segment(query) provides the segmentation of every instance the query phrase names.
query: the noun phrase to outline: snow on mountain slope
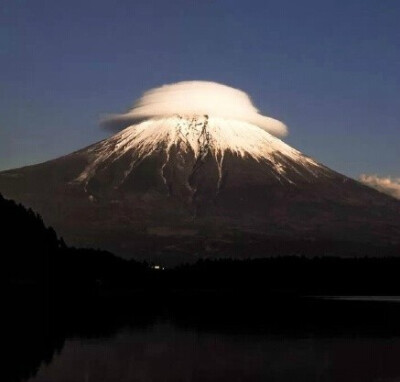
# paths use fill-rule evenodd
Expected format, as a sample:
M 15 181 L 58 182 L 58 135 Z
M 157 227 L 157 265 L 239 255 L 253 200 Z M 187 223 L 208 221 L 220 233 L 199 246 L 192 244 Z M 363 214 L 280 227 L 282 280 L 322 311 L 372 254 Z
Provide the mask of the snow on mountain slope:
M 179 116 L 154 120 L 149 120 L 125 129 L 111 138 L 103 141 L 87 150 L 91 161 L 75 181 L 87 184 L 100 168 L 104 167 L 107 162 L 115 162 L 128 153 L 132 152 L 132 158 L 125 170 L 121 182 L 131 173 L 138 163 L 155 153 L 165 152 L 165 158 L 160 170 L 165 183 L 164 170 L 169 161 L 172 148 L 184 154 L 192 154 L 196 162 L 202 161 L 209 155 L 215 160 L 215 164 L 218 168 L 218 183 L 221 182 L 225 155 L 227 152 L 243 159 L 253 159 L 258 162 L 266 162 L 279 182 L 295 183 L 290 174 L 294 171 L 300 173 L 292 163 L 296 163 L 303 168 L 305 173 L 311 177 L 326 176 L 326 172 L 324 168 L 312 159 L 307 157 L 267 132 L 254 125 L 245 122 L 212 117 L 204 116 Z

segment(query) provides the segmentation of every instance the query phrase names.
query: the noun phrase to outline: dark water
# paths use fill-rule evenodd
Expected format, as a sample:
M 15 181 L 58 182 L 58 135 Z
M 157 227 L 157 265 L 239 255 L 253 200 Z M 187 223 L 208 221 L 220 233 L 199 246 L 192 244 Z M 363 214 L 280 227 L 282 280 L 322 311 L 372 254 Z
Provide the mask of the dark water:
M 122 330 L 111 338 L 84 339 L 74 338 L 66 341 L 60 354 L 55 355 L 50 364 L 41 366 L 36 377 L 28 381 L 55 382 L 83 381 L 87 382 L 136 381 L 337 381 L 396 381 L 400 376 L 400 339 L 380 338 L 300 338 L 268 337 L 256 335 L 213 333 L 201 332 L 179 328 L 169 323 L 158 323 L 146 330 Z
M 181 301 L 179 306 L 156 309 L 149 314 L 143 314 L 139 306 L 128 312 L 119 310 L 115 307 L 101 306 L 80 314 L 46 317 L 36 312 L 37 318 L 31 328 L 21 328 L 16 332 L 22 336 L 14 354 L 16 358 L 14 380 L 42 382 L 62 382 L 195 381 L 293 381 L 388 382 L 400 381 L 400 304 L 377 301 L 369 302 L 339 301 L 283 302 L 270 304 L 266 302 L 254 309 L 248 306 L 229 306 L 185 304 Z

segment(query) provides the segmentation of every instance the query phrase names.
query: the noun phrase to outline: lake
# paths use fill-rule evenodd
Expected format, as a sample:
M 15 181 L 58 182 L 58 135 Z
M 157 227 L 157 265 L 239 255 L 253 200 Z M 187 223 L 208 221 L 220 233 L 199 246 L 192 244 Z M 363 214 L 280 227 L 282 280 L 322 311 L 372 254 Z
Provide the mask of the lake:
M 41 365 L 36 377 L 28 380 L 40 382 L 66 382 L 75 381 L 90 382 L 167 381 L 307 381 L 396 381 L 400 376 L 400 339 L 376 338 L 295 338 L 269 337 L 253 335 L 213 333 L 179 328 L 170 323 L 158 323 L 146 330 L 122 330 L 111 338 L 84 339 L 76 338 L 67 340 L 60 354 L 56 354 L 50 364 Z
M 212 304 L 209 311 L 206 306 L 175 309 L 157 309 L 149 314 L 135 312 L 136 308 L 128 314 L 100 307 L 82 320 L 68 317 L 62 324 L 53 326 L 52 319 L 41 324 L 39 319 L 22 340 L 16 366 L 27 370 L 25 375 L 20 374 L 18 380 L 33 382 L 69 382 L 188 381 L 294 381 L 387 382 L 400 380 L 400 334 L 397 328 L 399 315 L 398 304 L 345 301 L 315 301 L 311 302 L 270 304 L 261 309 L 252 310 L 247 307 L 245 315 L 241 308 L 219 309 Z

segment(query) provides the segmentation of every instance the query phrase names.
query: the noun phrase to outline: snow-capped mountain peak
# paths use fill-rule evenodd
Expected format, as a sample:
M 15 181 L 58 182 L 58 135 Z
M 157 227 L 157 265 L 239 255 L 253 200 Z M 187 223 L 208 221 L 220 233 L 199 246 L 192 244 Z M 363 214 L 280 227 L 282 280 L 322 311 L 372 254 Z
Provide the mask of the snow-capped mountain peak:
M 310 177 L 316 177 L 325 173 L 319 164 L 265 131 L 256 126 L 246 122 L 215 117 L 193 115 L 189 116 L 182 116 L 178 115 L 173 117 L 149 120 L 127 128 L 109 139 L 103 141 L 87 150 L 90 160 L 88 165 L 76 180 L 80 182 L 86 183 L 95 175 L 98 170 L 119 159 L 130 155 L 132 160 L 128 163 L 124 174 L 124 178 L 129 175 L 136 165 L 147 157 L 156 154 L 165 156 L 161 168 L 161 176 L 171 157 L 171 151 L 179 152 L 190 161 L 194 158 L 197 164 L 208 156 L 214 159 L 218 170 L 220 183 L 223 172 L 223 165 L 225 154 L 228 153 L 242 159 L 251 159 L 269 166 L 278 180 L 285 180 L 291 183 L 296 183 L 290 176 L 291 172 L 299 173 L 299 168 L 303 169 Z

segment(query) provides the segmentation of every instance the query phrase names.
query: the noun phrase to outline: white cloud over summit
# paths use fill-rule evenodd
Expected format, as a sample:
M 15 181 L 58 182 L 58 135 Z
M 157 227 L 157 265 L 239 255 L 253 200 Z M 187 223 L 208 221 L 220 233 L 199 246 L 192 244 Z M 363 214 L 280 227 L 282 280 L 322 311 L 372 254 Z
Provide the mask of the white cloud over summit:
M 400 178 L 382 177 L 375 175 L 370 175 L 362 174 L 359 179 L 363 183 L 382 192 L 394 197 L 400 200 Z
M 219 83 L 203 81 L 185 81 L 152 89 L 144 93 L 142 97 L 136 102 L 131 110 L 124 114 L 112 115 L 104 121 L 105 126 L 114 130 L 118 130 L 147 119 L 157 119 L 177 115 L 206 115 L 232 120 L 244 121 L 253 124 L 274 135 L 279 137 L 287 135 L 287 128 L 283 123 L 275 119 L 260 114 L 258 110 L 252 103 L 251 99 L 245 92 Z

